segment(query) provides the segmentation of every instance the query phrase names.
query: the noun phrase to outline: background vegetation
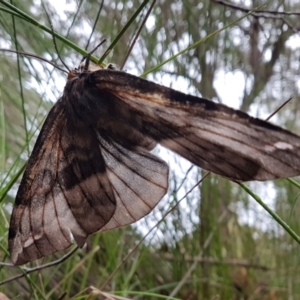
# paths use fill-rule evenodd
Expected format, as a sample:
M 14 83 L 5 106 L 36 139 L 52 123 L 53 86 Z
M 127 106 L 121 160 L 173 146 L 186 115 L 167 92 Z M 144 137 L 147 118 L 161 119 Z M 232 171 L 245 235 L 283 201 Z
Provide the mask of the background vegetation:
M 218 176 L 211 175 L 186 195 L 205 173 L 163 149 L 157 149 L 158 153 L 169 162 L 171 168 L 169 193 L 148 217 L 134 225 L 90 237 L 86 248 L 78 251 L 63 263 L 0 286 L 0 291 L 11 299 L 114 299 L 99 295 L 104 292 L 132 299 L 300 299 L 300 244 L 252 198 L 249 191 Z M 300 4 L 295 0 L 203 1 L 187 0 L 178 1 L 160 0 L 155 3 L 152 11 L 125 65 L 125 71 L 139 75 L 151 70 L 147 79 L 244 110 L 264 119 L 289 98 L 294 98 L 272 118 L 273 122 L 300 134 L 299 120 L 300 56 L 299 20 Z M 7 250 L 7 235 L 10 214 L 21 173 L 47 112 L 62 92 L 66 75 L 49 65 L 25 56 L 19 56 L 1 51 L 0 56 L 0 182 L 1 211 L 0 234 L 1 247 L 0 260 L 10 262 Z M 118 1 L 81 1 L 43 1 L 56 32 L 81 48 L 76 50 L 73 46 L 56 38 L 60 55 L 69 68 L 77 67 L 85 48 L 92 49 L 105 37 L 108 43 L 95 54 L 100 57 L 141 5 L 142 0 Z M 61 66 L 51 35 L 40 26 L 14 10 L 8 3 L 32 17 L 34 21 L 49 27 L 49 22 L 44 8 L 39 1 L 17 0 L 6 2 L 0 0 L 0 47 L 39 55 Z M 296 233 L 300 232 L 299 186 L 290 179 L 264 183 L 247 183 L 248 188 L 286 222 Z M 122 66 L 127 50 L 151 4 L 144 0 L 145 5 L 105 60 Z M 0 282 L 21 273 L 26 269 L 0 266 Z M 39 265 L 63 256 L 60 252 L 55 257 L 44 259 Z M 173 56 L 196 43 L 194 47 L 178 56 Z M 166 65 L 158 66 L 168 58 L 173 58 Z M 256 13 L 245 15 L 257 7 Z M 154 225 L 154 230 L 142 240 Z M 173 207 L 172 211 L 164 216 Z

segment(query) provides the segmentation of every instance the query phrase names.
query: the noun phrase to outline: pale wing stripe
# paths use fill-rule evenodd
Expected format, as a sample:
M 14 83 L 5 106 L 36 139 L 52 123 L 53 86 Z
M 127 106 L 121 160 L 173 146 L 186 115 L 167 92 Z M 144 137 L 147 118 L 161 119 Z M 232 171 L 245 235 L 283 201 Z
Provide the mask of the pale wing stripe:
M 31 211 L 31 207 L 34 202 L 30 200 L 30 208 L 29 212 L 30 212 L 29 216 L 30 228 L 31 237 L 36 248 L 40 255 L 43 256 L 53 253 L 59 250 L 62 250 L 61 247 L 56 248 L 55 244 L 59 240 L 59 236 L 56 236 L 56 241 L 53 241 L 53 236 L 51 239 L 51 234 L 47 232 L 45 225 L 45 216 L 49 218 L 48 214 L 45 213 L 45 208 L 49 213 L 49 205 L 55 208 L 55 204 L 53 192 L 53 188 L 52 187 L 51 194 L 46 195 L 41 195 L 37 197 L 38 205 L 42 208 L 41 219 L 37 214 L 39 211 L 39 209 Z M 55 225 L 53 222 L 56 223 L 58 222 L 58 217 L 56 211 L 53 209 L 56 218 L 52 218 L 51 227 L 51 231 Z M 64 232 L 60 228 L 58 223 L 57 229 L 61 231 L 62 235 L 66 240 L 68 244 L 70 244 L 66 238 Z M 41 230 L 41 234 L 34 235 L 38 228 Z M 47 166 L 47 164 L 51 163 L 51 159 L 47 159 L 46 162 L 45 169 Z M 43 172 L 43 179 L 44 184 L 47 179 L 45 177 L 45 172 Z M 27 241 L 28 244 L 28 238 L 23 244 L 24 248 Z M 40 201 L 43 201 L 43 205 L 41 205 Z M 47 243 L 47 246 L 44 244 Z M 50 211 L 52 212 L 52 208 Z
M 118 176 L 116 172 L 113 170 L 115 169 L 113 169 L 108 166 L 106 167 L 112 172 L 110 173 L 114 174 L 116 178 L 117 178 L 126 186 L 141 200 L 144 204 L 150 208 L 153 208 L 140 196 L 142 195 L 140 195 L 133 189 L 132 188 L 122 177 Z M 135 172 L 133 173 L 137 174 L 139 177 L 139 174 Z
M 136 195 L 138 199 L 142 201 L 144 204 L 150 208 L 152 208 L 137 194 L 136 194 L 134 190 L 129 186 L 118 176 L 116 174 L 108 165 L 107 167 L 111 172 L 113 174 L 125 185 Z M 115 187 L 113 187 L 113 188 L 117 195 L 120 201 L 122 202 L 123 206 L 126 210 L 129 215 L 130 215 L 133 220 L 135 220 L 135 219 L 128 208 L 126 204 L 123 200 L 122 198 Z
M 150 205 L 139 195 L 128 185 L 126 181 L 125 181 L 114 172 L 108 166 L 108 169 L 110 169 L 112 177 L 113 177 L 113 181 L 117 183 L 117 184 L 120 189 L 120 184 L 128 188 L 127 193 L 131 190 L 132 194 L 136 197 L 136 199 L 132 198 L 130 199 L 134 199 L 135 205 L 132 204 L 134 203 L 128 203 L 122 199 L 124 198 L 118 194 L 120 193 L 117 193 L 118 196 L 121 203 L 120 204 L 122 205 L 123 209 L 125 208 L 128 214 L 132 220 L 130 223 L 137 221 L 137 218 L 133 215 L 138 204 L 138 201 L 140 201 L 147 207 L 146 211 L 150 212 L 151 211 L 153 207 Z M 126 212 L 122 211 L 122 217 L 126 217 Z M 140 206 L 139 204 L 139 209 L 143 209 Z
M 70 245 L 70 241 L 69 240 L 65 234 L 60 223 L 60 218 L 57 209 L 57 204 L 55 200 L 54 189 L 54 184 L 51 190 L 51 196 L 49 195 L 47 196 L 51 198 L 52 199 L 48 201 L 51 201 L 54 209 L 55 218 L 54 218 L 57 224 L 58 229 L 61 233 L 61 235 L 64 239 L 68 245 Z M 54 245 L 58 243 L 56 242 L 53 244 L 50 239 L 52 239 L 48 236 L 52 234 L 51 233 L 47 233 L 47 231 L 44 225 L 45 220 L 46 221 L 47 217 L 49 217 L 47 213 L 45 213 L 46 208 L 47 208 L 47 198 L 45 198 L 46 202 L 43 206 L 43 212 L 42 225 L 43 231 L 49 243 L 56 251 L 61 250 L 66 248 L 67 247 L 60 248 L 62 247 L 57 247 Z M 57 156 L 55 168 L 55 178 L 57 178 L 59 170 L 59 163 L 61 154 L 59 144 L 59 142 L 57 142 L 57 148 L 56 150 Z M 64 194 L 62 189 L 60 186 L 60 190 L 63 196 L 63 194 Z M 50 163 L 51 163 L 51 160 L 46 160 Z M 58 235 L 56 240 L 57 242 L 58 240 Z M 62 126 L 61 130 L 61 132 L 63 128 Z M 51 251 L 51 253 L 53 252 L 55 251 Z M 57 141 L 59 141 L 58 138 Z M 49 211 L 49 209 L 46 210 Z M 51 228 L 52 230 L 52 225 Z
M 123 160 L 119 158 L 110 151 L 102 141 L 100 141 L 101 148 L 106 150 L 105 151 L 117 161 L 125 167 L 131 171 L 135 174 L 144 179 L 146 180 L 144 181 L 150 182 L 154 185 L 155 185 L 161 188 L 165 188 L 163 186 L 151 180 L 151 182 L 147 177 L 133 169 L 130 165 L 125 163 L 124 160 Z M 124 156 L 127 156 L 129 160 L 130 159 L 129 155 L 124 151 L 122 149 L 117 143 L 113 142 L 112 143 L 117 150 Z M 144 165 L 140 164 L 139 161 L 135 161 L 135 163 L 140 165 L 140 167 L 148 170 L 152 172 L 158 173 L 157 171 L 150 169 L 149 169 Z M 149 158 L 142 153 L 139 152 L 139 155 L 146 157 L 148 160 Z
M 43 217 L 45 208 L 45 202 L 46 200 L 43 194 L 42 196 L 36 197 L 37 198 L 36 200 L 34 196 L 28 204 L 29 208 L 29 221 L 28 219 L 30 226 L 30 234 L 32 241 L 35 246 L 36 249 L 39 254 L 39 256 L 43 256 L 43 254 L 40 249 L 41 249 L 38 244 L 39 244 L 39 238 L 36 238 L 35 234 L 36 228 L 40 228 L 42 232 L 42 239 L 45 238 L 48 242 L 49 245 L 55 250 L 55 249 L 50 242 L 47 235 L 44 230 L 43 222 L 43 218 L 38 218 L 40 217 L 36 215 L 40 210 L 36 211 L 36 208 L 32 205 L 35 203 L 34 200 L 38 202 L 39 202 L 39 203 L 35 204 L 42 207 L 41 216 L 42 217 Z M 49 159 L 45 159 L 44 162 L 46 163 L 41 166 L 38 167 L 43 169 L 42 185 L 46 180 L 45 171 L 48 170 L 48 165 L 51 160 Z M 28 243 L 29 239 L 27 238 L 23 243 L 23 249 L 25 248 L 26 250 L 26 242 Z M 43 153 L 45 155 L 48 149 L 45 146 L 44 150 L 45 149 Z M 54 144 L 53 144 L 50 150 L 50 154 L 54 147 Z M 36 177 L 33 181 L 33 182 L 37 180 Z M 43 204 L 40 203 L 43 200 Z M 47 158 L 49 155 L 48 153 Z M 49 250 L 52 251 L 53 253 L 53 250 Z
M 33 229 L 34 227 L 32 216 L 33 202 L 32 200 L 33 196 L 33 190 L 35 191 L 40 185 L 33 186 L 38 178 L 36 177 L 29 182 L 31 193 L 29 196 L 28 206 L 24 208 L 24 205 L 19 205 L 18 208 L 20 211 L 19 216 L 14 217 L 18 220 L 18 226 L 15 232 L 16 236 L 10 242 L 10 249 L 14 263 L 30 260 L 34 259 L 41 257 L 41 252 L 38 248 L 38 243 L 37 239 L 34 235 Z M 48 163 L 48 160 L 42 160 L 40 153 L 37 158 L 37 162 L 32 167 L 34 171 L 40 168 L 45 170 Z M 43 156 L 48 151 L 53 149 L 54 145 L 53 143 L 51 149 L 47 149 L 47 147 L 43 147 L 42 154 Z M 42 183 L 45 178 L 45 172 L 44 170 L 42 178 Z M 38 228 L 42 227 L 38 223 Z M 40 173 L 37 173 L 37 176 L 40 176 Z M 38 210 L 41 211 L 41 209 Z
M 139 148 L 130 150 L 121 145 L 105 132 L 99 133 L 98 138 L 100 148 L 104 157 L 108 172 L 108 175 L 113 186 L 117 203 L 117 207 L 112 219 L 100 230 L 103 231 L 130 224 L 148 214 L 166 193 L 167 189 L 168 167 L 164 162 L 146 151 Z
M 58 205 L 55 200 L 54 195 L 53 197 L 54 205 L 56 218 L 57 218 L 58 225 L 61 232 L 64 238 L 70 246 L 70 238 L 68 238 L 65 234 L 64 229 L 63 231 L 63 226 L 60 219 L 57 206 Z M 68 208 L 73 217 L 73 222 L 74 222 L 79 226 L 80 226 L 77 221 L 73 214 L 69 204 L 69 202 L 66 198 L 66 196 L 62 187 L 59 181 L 57 181 L 57 188 L 60 189 L 61 193 L 62 196 L 63 194 L 63 197 Z M 59 164 L 61 155 L 62 154 L 64 155 L 63 151 L 60 149 L 62 149 L 61 144 L 59 148 L 58 146 L 58 153 L 56 171 L 56 179 L 58 175 L 58 171 L 60 168 Z
M 31 216 L 31 202 L 30 205 L 28 207 L 28 217 L 29 223 L 28 221 L 29 227 L 30 237 L 33 241 L 34 246 L 34 250 L 31 247 L 30 249 L 30 253 L 29 257 L 31 255 L 31 251 L 33 251 L 37 252 L 39 254 L 34 256 L 39 257 L 43 256 L 42 255 L 37 246 L 36 243 L 33 233 L 32 229 Z M 28 250 L 27 252 L 28 247 L 26 247 L 26 241 L 28 244 L 28 240 L 30 239 L 26 238 L 28 239 L 24 241 L 22 238 L 22 245 L 23 249 L 22 250 L 28 254 Z M 23 221 L 21 224 L 21 229 L 25 225 Z M 24 210 L 24 213 L 26 218 L 26 210 Z M 28 232 L 28 230 L 29 229 L 25 230 L 24 231 L 24 232 Z M 25 236 L 26 235 L 21 236 L 24 238 Z M 23 230 L 21 230 L 22 231 L 23 233 Z
M 58 247 L 56 247 L 53 243 L 53 239 L 51 238 L 51 234 L 47 232 L 47 226 L 43 226 L 45 225 L 45 217 L 47 217 L 49 218 L 48 214 L 45 214 L 45 209 L 47 208 L 48 213 L 49 212 L 49 208 L 48 206 L 50 202 L 51 201 L 54 210 L 53 210 L 56 217 L 56 218 L 53 219 L 57 224 L 58 229 L 61 231 L 63 237 L 66 239 L 66 238 L 63 232 L 60 228 L 58 221 L 58 216 L 55 207 L 55 202 L 54 198 L 53 191 L 51 191 L 51 197 L 49 194 L 48 196 L 53 200 L 49 200 L 45 202 L 47 202 L 43 207 L 42 227 L 43 235 L 46 239 L 48 243 L 54 250 L 55 251 L 48 249 L 48 253 L 45 254 L 44 252 L 43 256 L 44 256 L 48 254 L 53 253 L 59 250 L 63 250 Z M 52 222 L 51 230 L 53 230 L 54 225 Z M 58 237 L 59 233 L 58 232 L 56 237 L 58 240 Z M 40 248 L 42 247 L 38 247 L 36 248 Z M 39 241 L 38 239 L 37 242 Z
M 66 242 L 70 245 L 70 241 L 68 237 L 66 235 L 63 229 L 63 227 L 61 223 L 60 217 L 58 212 L 57 203 L 56 203 L 54 195 L 52 193 L 53 203 L 54 209 L 58 226 L 60 231 Z M 60 186 L 59 187 L 61 190 L 61 195 L 64 195 L 64 193 Z M 66 202 L 68 207 L 69 207 L 69 205 L 68 201 L 67 201 L 64 196 L 65 202 Z M 73 221 L 75 222 L 75 217 Z M 59 250 L 60 250 L 60 248 L 56 249 Z
M 151 205 L 146 202 L 147 201 L 143 199 L 141 195 L 137 194 L 139 193 L 133 189 L 122 177 L 118 176 L 116 172 L 114 172 L 114 169 L 113 169 L 108 166 L 107 167 L 111 172 L 113 174 L 126 186 L 142 201 L 147 207 L 151 209 L 152 207 Z M 151 182 L 151 184 L 155 185 L 161 188 L 163 187 L 156 184 L 142 176 L 138 173 L 136 172 L 132 172 L 135 174 L 149 182 Z M 123 203 L 122 197 L 120 197 L 120 199 Z M 120 161 L 121 163 L 123 162 L 121 161 Z M 123 165 L 125 166 L 124 163 Z M 126 207 L 125 204 L 124 206 Z
M 118 176 L 114 169 L 107 165 L 107 167 L 114 176 L 119 179 L 119 181 L 133 192 L 137 197 L 140 200 L 150 209 L 152 208 L 137 192 L 132 189 L 132 188 L 122 177 Z M 111 156 L 115 158 L 114 159 L 118 161 L 127 169 L 128 169 L 138 176 L 139 176 L 146 180 L 147 182 L 147 178 L 142 177 L 141 175 L 127 165 L 120 159 L 119 159 L 110 152 L 102 145 L 105 150 L 108 151 Z M 126 210 L 133 220 L 136 220 L 128 208 L 126 204 L 127 203 L 123 201 L 122 196 L 118 193 L 116 188 L 114 186 L 114 190 L 116 191 L 120 201 L 122 202 L 123 206 Z

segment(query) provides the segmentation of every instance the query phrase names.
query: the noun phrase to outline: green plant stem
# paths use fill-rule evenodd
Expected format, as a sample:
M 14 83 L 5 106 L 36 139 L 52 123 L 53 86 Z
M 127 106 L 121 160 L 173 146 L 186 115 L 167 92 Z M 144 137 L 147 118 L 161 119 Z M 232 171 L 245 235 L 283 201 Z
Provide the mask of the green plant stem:
M 245 184 L 241 183 L 238 184 L 251 196 L 251 197 L 255 199 L 257 203 L 258 203 L 274 218 L 276 222 L 282 226 L 288 234 L 290 234 L 293 239 L 298 243 L 300 244 L 300 238 L 296 233 L 296 232 L 292 230 L 290 226 L 284 221 L 262 201 L 260 197 L 251 191 Z
M 36 21 L 36 20 L 13 5 L 5 1 L 1 0 L 0 0 L 0 4 L 2 4 L 9 8 L 11 11 L 7 10 L 2 7 L 0 7 L 0 11 L 1 10 L 5 12 L 10 13 L 14 12 L 15 17 L 19 17 L 35 26 L 39 27 L 40 28 L 50 34 L 55 36 L 55 38 L 56 38 L 76 51 L 84 56 L 88 54 L 88 52 L 78 46 L 62 36 L 52 30 L 46 26 Z M 95 57 L 91 57 L 92 61 L 96 62 L 99 60 Z
M 117 43 L 131 24 L 136 18 L 141 11 L 147 4 L 149 1 L 150 0 L 145 0 L 139 7 L 132 16 L 117 36 L 110 45 L 102 56 L 98 61 L 97 64 L 102 64 L 105 59 L 106 58 Z

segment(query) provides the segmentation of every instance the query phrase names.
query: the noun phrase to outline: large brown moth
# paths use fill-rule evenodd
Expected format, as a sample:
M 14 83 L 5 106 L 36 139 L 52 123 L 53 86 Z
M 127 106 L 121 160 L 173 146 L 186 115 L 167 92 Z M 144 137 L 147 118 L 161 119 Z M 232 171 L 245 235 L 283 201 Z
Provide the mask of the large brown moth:
M 81 248 L 85 243 L 88 235 L 133 223 L 148 214 L 153 209 L 166 193 L 168 188 L 168 165 L 150 152 L 158 143 L 180 155 L 199 167 L 236 181 L 267 180 L 283 177 L 292 177 L 300 174 L 300 137 L 286 130 L 262 120 L 254 118 L 243 112 L 205 99 L 185 94 L 115 69 L 105 69 L 89 70 L 88 57 L 85 66 L 69 72 L 68 79 L 62 96 L 49 112 L 30 157 L 17 194 L 9 228 L 9 249 L 12 261 L 17 266 L 67 248 L 75 241 Z

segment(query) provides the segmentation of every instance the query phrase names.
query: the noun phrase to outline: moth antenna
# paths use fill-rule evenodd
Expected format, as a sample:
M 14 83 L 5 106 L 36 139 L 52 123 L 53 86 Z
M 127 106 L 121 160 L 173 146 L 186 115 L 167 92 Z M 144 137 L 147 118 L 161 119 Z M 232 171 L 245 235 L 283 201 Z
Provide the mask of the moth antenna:
M 88 41 L 86 45 L 85 50 L 87 50 L 89 46 L 90 40 L 91 42 L 92 35 L 93 35 L 98 21 L 100 16 L 100 14 L 102 10 L 104 2 L 104 0 L 102 0 L 101 4 L 100 5 L 99 9 L 97 13 L 96 19 L 95 19 L 93 27 L 90 35 L 88 39 Z
M 87 71 L 88 69 L 89 64 L 91 55 L 103 44 L 106 42 L 106 39 L 103 40 L 91 51 L 85 56 L 83 58 L 81 61 L 82 63 L 85 59 L 86 60 L 85 63 L 84 70 Z
M 272 114 L 267 117 L 269 118 L 266 118 L 266 121 L 268 121 L 278 112 L 294 98 L 292 97 L 291 97 L 278 107 Z
M 46 8 L 45 4 L 42 1 L 42 5 L 46 14 L 48 21 L 49 22 L 52 34 L 52 37 L 55 49 L 60 61 L 62 62 L 62 63 L 69 72 L 71 71 L 65 63 L 61 57 L 59 52 L 58 49 L 55 36 L 54 31 L 53 25 L 51 21 L 51 19 Z
M 146 14 L 144 20 L 143 20 L 141 25 L 136 34 L 129 48 L 121 65 L 120 66 L 120 70 L 122 70 L 123 69 L 130 54 L 131 53 L 134 46 L 135 45 L 138 38 L 149 16 L 156 2 L 156 0 L 154 0 L 151 5 Z
M 24 52 L 8 49 L 0 48 L 0 51 L 8 52 L 13 53 L 19 54 L 19 55 L 31 57 L 45 62 L 51 65 L 59 70 L 63 72 L 68 73 L 67 71 L 54 64 L 54 63 L 42 57 L 32 54 Z

